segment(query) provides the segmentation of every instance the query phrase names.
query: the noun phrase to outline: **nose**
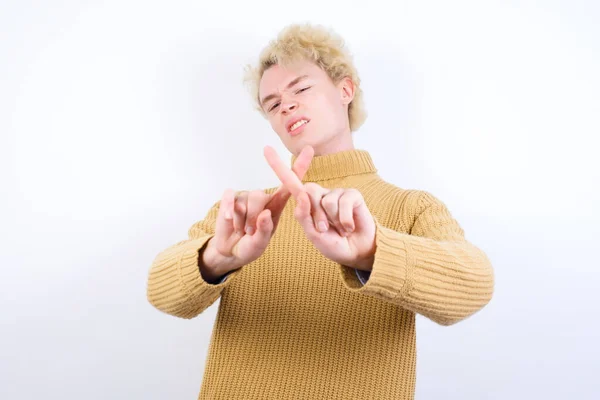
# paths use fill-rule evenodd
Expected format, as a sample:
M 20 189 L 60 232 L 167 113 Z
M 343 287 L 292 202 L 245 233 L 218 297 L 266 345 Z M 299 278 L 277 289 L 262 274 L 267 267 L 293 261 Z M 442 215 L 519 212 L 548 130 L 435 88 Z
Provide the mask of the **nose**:
M 297 102 L 291 99 L 287 100 L 282 99 L 281 108 L 282 112 L 285 113 L 289 113 L 295 110 L 298 106 Z

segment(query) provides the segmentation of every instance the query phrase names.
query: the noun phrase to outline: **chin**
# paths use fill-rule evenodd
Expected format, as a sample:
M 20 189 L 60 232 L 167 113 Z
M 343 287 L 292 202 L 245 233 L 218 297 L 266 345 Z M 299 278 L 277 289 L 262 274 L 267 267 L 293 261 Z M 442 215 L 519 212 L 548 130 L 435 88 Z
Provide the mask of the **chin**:
M 319 146 L 317 145 L 319 144 L 313 143 L 310 141 L 300 139 L 297 141 L 292 141 L 291 143 L 287 143 L 285 144 L 288 149 L 289 150 L 296 155 L 298 155 L 302 150 L 305 146 L 309 145 L 315 149 Z
M 285 141 L 280 134 L 280 138 L 285 147 L 293 154 L 298 155 L 302 150 L 305 146 L 310 145 L 315 151 L 315 155 L 321 147 L 323 145 L 322 138 L 317 138 L 313 135 L 310 134 L 312 130 L 306 129 L 300 134 L 292 137 L 286 130 L 285 135 Z

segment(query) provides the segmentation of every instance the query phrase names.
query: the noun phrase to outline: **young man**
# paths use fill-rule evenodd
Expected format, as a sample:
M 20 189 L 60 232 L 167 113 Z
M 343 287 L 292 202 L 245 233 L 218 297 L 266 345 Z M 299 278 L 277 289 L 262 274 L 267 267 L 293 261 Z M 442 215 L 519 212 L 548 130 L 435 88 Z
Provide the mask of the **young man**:
M 493 268 L 485 253 L 465 239 L 464 232 L 442 201 L 425 191 L 400 188 L 381 180 L 368 152 L 353 148 L 352 134 L 365 120 L 359 78 L 341 38 L 322 27 L 307 25 L 290 25 L 261 52 L 258 67 L 247 70 L 257 107 L 292 154 L 292 169 L 288 168 L 268 146 L 264 155 L 283 185 L 263 191 L 227 191 L 209 211 L 205 219 L 192 225 L 187 238 L 159 253 L 150 269 L 147 294 L 152 306 L 180 318 L 195 318 L 221 296 L 199 399 L 410 399 L 414 397 L 416 356 L 415 314 L 420 314 L 443 326 L 457 323 L 482 309 L 492 298 L 494 283 Z

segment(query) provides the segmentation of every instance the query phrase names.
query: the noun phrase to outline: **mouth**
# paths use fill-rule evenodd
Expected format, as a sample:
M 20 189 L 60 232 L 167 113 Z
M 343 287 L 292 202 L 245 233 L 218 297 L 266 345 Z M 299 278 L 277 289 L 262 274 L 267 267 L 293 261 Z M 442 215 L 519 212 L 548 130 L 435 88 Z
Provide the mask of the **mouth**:
M 293 136 L 298 134 L 302 131 L 303 131 L 306 125 L 310 122 L 308 119 L 302 118 L 289 125 L 288 128 L 288 132 Z

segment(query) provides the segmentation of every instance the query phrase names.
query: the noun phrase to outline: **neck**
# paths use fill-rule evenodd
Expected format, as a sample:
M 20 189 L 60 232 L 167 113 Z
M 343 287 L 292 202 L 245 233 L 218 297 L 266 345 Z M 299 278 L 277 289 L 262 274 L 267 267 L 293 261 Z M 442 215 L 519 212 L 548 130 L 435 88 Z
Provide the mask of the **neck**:
M 353 149 L 313 157 L 310 166 L 302 180 L 304 182 L 321 182 L 327 180 L 341 178 L 356 175 L 377 173 L 377 171 L 368 151 Z M 291 165 L 293 165 L 297 157 L 292 155 Z
M 355 149 L 352 135 L 351 131 L 348 129 L 343 132 L 334 136 L 331 140 L 313 147 L 315 152 L 315 156 L 320 156 L 337 153 L 342 151 L 353 150 Z

